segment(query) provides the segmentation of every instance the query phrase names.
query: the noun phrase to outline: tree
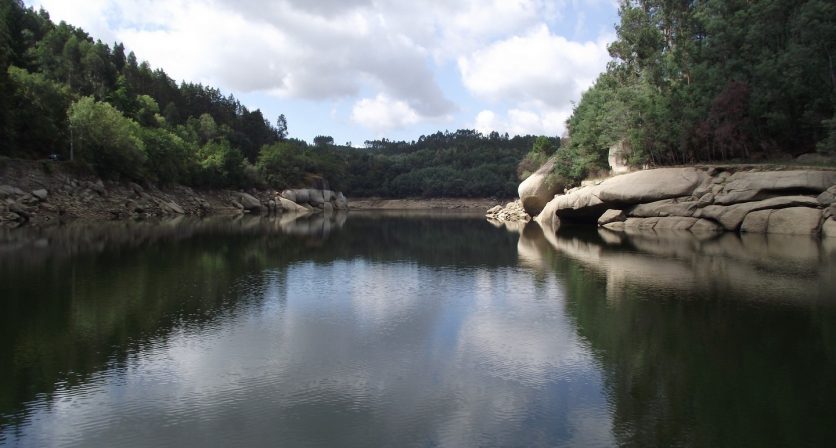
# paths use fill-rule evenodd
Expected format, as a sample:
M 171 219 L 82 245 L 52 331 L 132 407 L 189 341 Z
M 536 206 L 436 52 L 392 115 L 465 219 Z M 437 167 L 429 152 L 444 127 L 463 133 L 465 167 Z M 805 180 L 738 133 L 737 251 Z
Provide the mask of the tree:
M 320 135 L 321 136 L 315 136 L 313 140 L 314 146 L 322 148 L 323 147 L 332 146 L 334 145 L 334 141 L 333 137 Z
M 76 156 L 80 161 L 90 163 L 101 176 L 112 177 L 125 176 L 134 179 L 139 179 L 144 173 L 144 164 L 147 158 L 144 145 L 141 139 L 140 126 L 109 104 L 95 101 L 92 97 L 83 97 L 71 105 L 68 112 L 69 126 L 73 131 Z
M 280 114 L 277 120 L 277 132 L 279 140 L 283 140 L 287 138 L 288 134 L 288 129 L 287 122 L 286 118 L 284 114 Z

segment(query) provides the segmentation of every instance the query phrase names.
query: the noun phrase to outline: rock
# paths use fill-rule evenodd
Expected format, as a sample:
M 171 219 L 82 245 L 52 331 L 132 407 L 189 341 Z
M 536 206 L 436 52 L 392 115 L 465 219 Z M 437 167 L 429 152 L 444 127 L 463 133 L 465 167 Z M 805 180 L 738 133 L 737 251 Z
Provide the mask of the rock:
M 687 217 L 660 217 L 655 226 L 654 227 L 654 231 L 682 231 L 689 230 L 698 220 L 697 218 Z
M 305 189 L 299 189 L 294 191 L 296 197 L 296 201 L 293 201 L 299 204 L 304 204 L 309 203 L 309 190 Z
M 678 202 L 674 199 L 664 199 L 666 200 L 657 201 L 649 203 L 636 205 L 628 211 L 628 215 L 632 217 L 663 217 L 667 216 L 688 217 L 692 216 L 697 208 L 697 202 Z
M 628 163 L 628 158 L 632 151 L 631 147 L 624 139 L 609 148 L 608 158 L 608 162 L 612 172 L 617 175 L 628 173 L 631 169 Z
M 741 226 L 741 232 L 758 233 L 766 233 L 768 228 L 769 218 L 773 211 L 774 210 L 769 209 L 765 210 L 759 210 L 747 214 Z
M 46 189 L 39 189 L 31 192 L 31 194 L 39 200 L 41 201 L 45 201 L 47 199 L 48 193 Z
M 281 192 L 281 197 L 286 199 L 292 202 L 296 203 L 297 199 L 296 196 L 296 192 L 293 190 L 285 190 Z
M 627 233 L 636 232 L 649 231 L 654 229 L 655 225 L 659 222 L 660 218 L 656 217 L 651 217 L 647 218 L 627 218 L 624 222 L 624 228 Z
M 488 216 L 494 219 L 505 222 L 528 222 L 531 218 L 524 210 L 520 201 L 507 203 L 505 207 L 498 206 L 490 209 L 494 211 L 497 207 L 501 208 Z
M 497 205 L 491 208 L 486 212 L 486 216 L 490 216 L 495 215 L 500 212 L 503 208 L 502 205 Z
M 694 190 L 708 175 L 694 168 L 661 168 L 630 173 L 609 178 L 598 185 L 576 189 L 564 195 L 556 196 L 555 213 L 560 219 L 595 220 L 607 209 L 657 201 L 691 195 Z
M 9 211 L 0 213 L 0 222 L 21 222 L 25 220 L 22 216 L 14 212 Z
M 24 219 L 24 220 L 28 220 L 31 216 L 31 208 L 24 205 L 20 203 L 14 203 L 9 205 L 8 210 L 18 215 Z
M 598 225 L 601 226 L 614 222 L 624 221 L 627 218 L 622 210 L 612 209 L 608 209 L 598 220 Z
M 185 214 L 185 211 L 180 205 L 173 201 L 163 201 L 162 207 L 168 212 L 183 215 Z
M 332 203 L 330 202 L 325 202 L 323 205 L 323 211 L 327 214 L 333 213 L 334 211 L 334 207 Z
M 245 211 L 246 210 L 253 212 L 257 212 L 261 210 L 262 206 L 261 202 L 250 194 L 241 192 L 243 193 L 239 193 L 240 203 Z
M 307 212 L 308 210 L 304 207 L 284 197 L 279 197 L 279 206 L 282 210 L 290 212 Z
M 336 196 L 334 192 L 331 190 L 322 190 L 323 198 L 324 202 L 331 202 L 335 201 Z
M 831 164 L 835 162 L 834 156 L 817 153 L 807 153 L 799 155 L 795 160 L 799 163 L 816 165 L 823 164 Z
M 711 219 L 720 223 L 725 229 L 734 231 L 739 228 L 747 214 L 754 211 L 768 209 L 776 209 L 796 206 L 817 207 L 818 203 L 814 198 L 803 196 L 787 196 L 785 197 L 777 197 L 760 201 L 744 203 L 726 206 L 718 205 L 711 205 L 698 210 L 694 213 L 694 217 L 705 218 Z
M 775 210 L 769 215 L 769 219 L 767 232 L 773 234 L 817 235 L 819 232 L 819 228 L 821 220 L 821 211 L 815 208 L 801 207 L 793 207 Z
M 829 238 L 836 238 L 836 219 L 830 218 L 825 221 L 822 226 L 822 236 Z
M 39 205 L 39 206 L 42 210 L 53 213 L 59 212 L 59 208 L 54 205 L 44 202 Z
M 830 205 L 836 203 L 836 185 L 829 187 L 826 191 L 821 193 L 817 198 L 818 202 L 824 205 Z
M 697 207 L 700 208 L 713 204 L 714 200 L 714 194 L 710 192 L 708 192 L 701 196 L 700 197 L 697 203 Z
M 312 205 L 321 207 L 325 202 L 323 190 L 310 189 L 308 191 L 309 199 L 309 203 Z
M 240 210 L 244 210 L 244 206 L 240 203 L 234 200 L 232 200 L 231 203 L 232 204 L 234 208 L 236 208 Z
M 614 231 L 619 232 L 623 232 L 625 228 L 625 223 L 622 221 L 618 221 L 616 222 L 611 222 L 604 225 L 602 226 L 605 228 Z
M 555 194 L 563 190 L 565 185 L 554 172 L 555 158 L 551 158 L 536 171 L 523 181 L 518 187 L 518 194 L 523 208 L 529 215 L 534 216 L 540 213 L 548 202 L 554 198 Z
M 715 204 L 725 205 L 758 200 L 776 196 L 784 192 L 790 192 L 795 195 L 801 192 L 819 193 L 823 192 L 836 183 L 836 171 L 824 171 L 792 170 L 790 171 L 746 172 L 737 172 L 730 176 L 722 191 L 715 198 Z
M 128 185 L 135 193 L 139 195 L 140 194 L 144 192 L 144 188 L 139 185 L 133 182 L 129 182 Z
M 105 195 L 105 187 L 103 181 L 100 179 L 94 183 L 90 182 L 89 188 L 96 192 L 97 193 L 101 196 Z
M 693 233 L 697 234 L 714 233 L 721 232 L 724 230 L 720 225 L 715 222 L 705 219 L 699 219 L 688 229 Z
M 336 195 L 335 206 L 338 210 L 345 210 L 349 208 L 348 200 L 347 199 L 343 194 L 342 192 L 338 192 Z
M 836 217 L 836 203 L 832 204 L 827 208 L 823 210 L 823 215 L 825 218 Z
M 14 188 L 14 187 L 7 185 L 0 185 L 0 198 L 4 198 L 15 195 Z

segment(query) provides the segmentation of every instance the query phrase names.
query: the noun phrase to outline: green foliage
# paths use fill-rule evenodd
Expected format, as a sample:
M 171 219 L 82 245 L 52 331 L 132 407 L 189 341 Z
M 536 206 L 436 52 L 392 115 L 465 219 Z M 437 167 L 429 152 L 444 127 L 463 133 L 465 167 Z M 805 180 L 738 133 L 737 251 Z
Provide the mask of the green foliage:
M 147 159 L 144 143 L 141 138 L 141 129 L 138 124 L 107 103 L 95 101 L 92 97 L 84 97 L 70 105 L 68 113 L 69 125 L 73 133 L 73 141 L 76 159 L 90 164 L 100 175 L 108 177 L 118 177 L 123 175 L 129 178 L 138 179 L 144 174 L 143 166 Z
M 198 152 L 200 171 L 197 182 L 201 185 L 212 187 L 241 186 L 245 178 L 243 162 L 244 160 L 243 155 L 238 151 L 232 148 L 227 140 L 219 140 L 208 143 L 201 148 Z
M 196 147 L 179 136 L 163 128 L 143 128 L 141 135 L 147 155 L 146 171 L 153 180 L 165 183 L 172 183 L 193 184 L 199 168 L 196 158 Z
M 30 73 L 24 69 L 10 66 L 7 73 L 12 92 L 11 105 L 14 111 L 9 124 L 7 143 L 10 147 L 19 150 L 31 150 L 42 156 L 55 152 L 63 152 L 68 146 L 68 136 L 66 111 L 72 100 L 72 94 L 66 86 L 49 80 L 39 73 Z
M 270 185 L 280 188 L 296 186 L 302 184 L 304 179 L 304 167 L 309 164 L 307 158 L 302 150 L 286 140 L 262 148 L 256 166 L 263 179 Z
M 621 3 L 617 40 L 608 47 L 613 60 L 591 89 L 585 93 L 568 122 L 571 140 L 556 169 L 575 180 L 605 166 L 606 148 L 625 138 L 634 150 L 632 159 L 635 163 L 668 164 L 795 155 L 832 146 L 829 124 L 833 116 L 836 85 L 832 62 L 836 49 L 836 4 L 823 0 L 767 0 L 755 2 L 712 0 L 701 2 L 672 2 L 657 0 L 628 0 Z
M 559 149 L 561 143 L 559 138 L 541 136 L 536 138 L 531 149 L 517 166 L 517 175 L 520 180 L 523 180 L 532 174 L 548 161 L 551 156 Z

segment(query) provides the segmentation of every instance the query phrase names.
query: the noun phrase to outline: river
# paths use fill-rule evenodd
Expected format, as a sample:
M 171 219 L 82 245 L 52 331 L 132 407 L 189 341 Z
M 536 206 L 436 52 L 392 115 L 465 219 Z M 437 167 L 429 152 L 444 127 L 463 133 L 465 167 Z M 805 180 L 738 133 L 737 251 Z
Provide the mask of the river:
M 579 229 L 542 230 L 537 224 L 507 226 L 472 215 L 391 212 L 304 218 L 222 218 L 151 223 L 111 223 L 3 231 L 0 241 L 0 445 L 29 447 L 258 446 L 451 446 L 827 446 L 836 439 L 836 239 L 723 234 L 700 238 L 677 234 L 625 235 Z

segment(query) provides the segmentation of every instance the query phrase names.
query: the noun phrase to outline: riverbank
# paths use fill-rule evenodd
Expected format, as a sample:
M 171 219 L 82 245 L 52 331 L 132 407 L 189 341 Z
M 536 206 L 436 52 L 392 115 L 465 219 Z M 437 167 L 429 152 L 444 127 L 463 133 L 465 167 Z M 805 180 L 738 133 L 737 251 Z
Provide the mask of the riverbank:
M 275 189 L 249 189 L 245 190 L 215 189 L 200 190 L 180 185 L 159 186 L 149 182 L 112 181 L 103 179 L 71 163 L 0 158 L 0 226 L 9 227 L 30 226 L 48 226 L 77 221 L 95 222 L 99 221 L 159 219 L 180 216 L 232 215 L 250 213 L 274 214 L 279 212 L 290 203 L 279 197 Z M 324 203 L 317 208 L 306 204 L 290 204 L 301 213 L 322 211 Z
M 508 202 L 508 200 L 497 199 L 493 198 L 410 198 L 400 199 L 378 198 L 358 198 L 351 200 L 350 206 L 352 210 L 455 210 L 459 209 L 472 210 L 487 210 L 499 204 Z

